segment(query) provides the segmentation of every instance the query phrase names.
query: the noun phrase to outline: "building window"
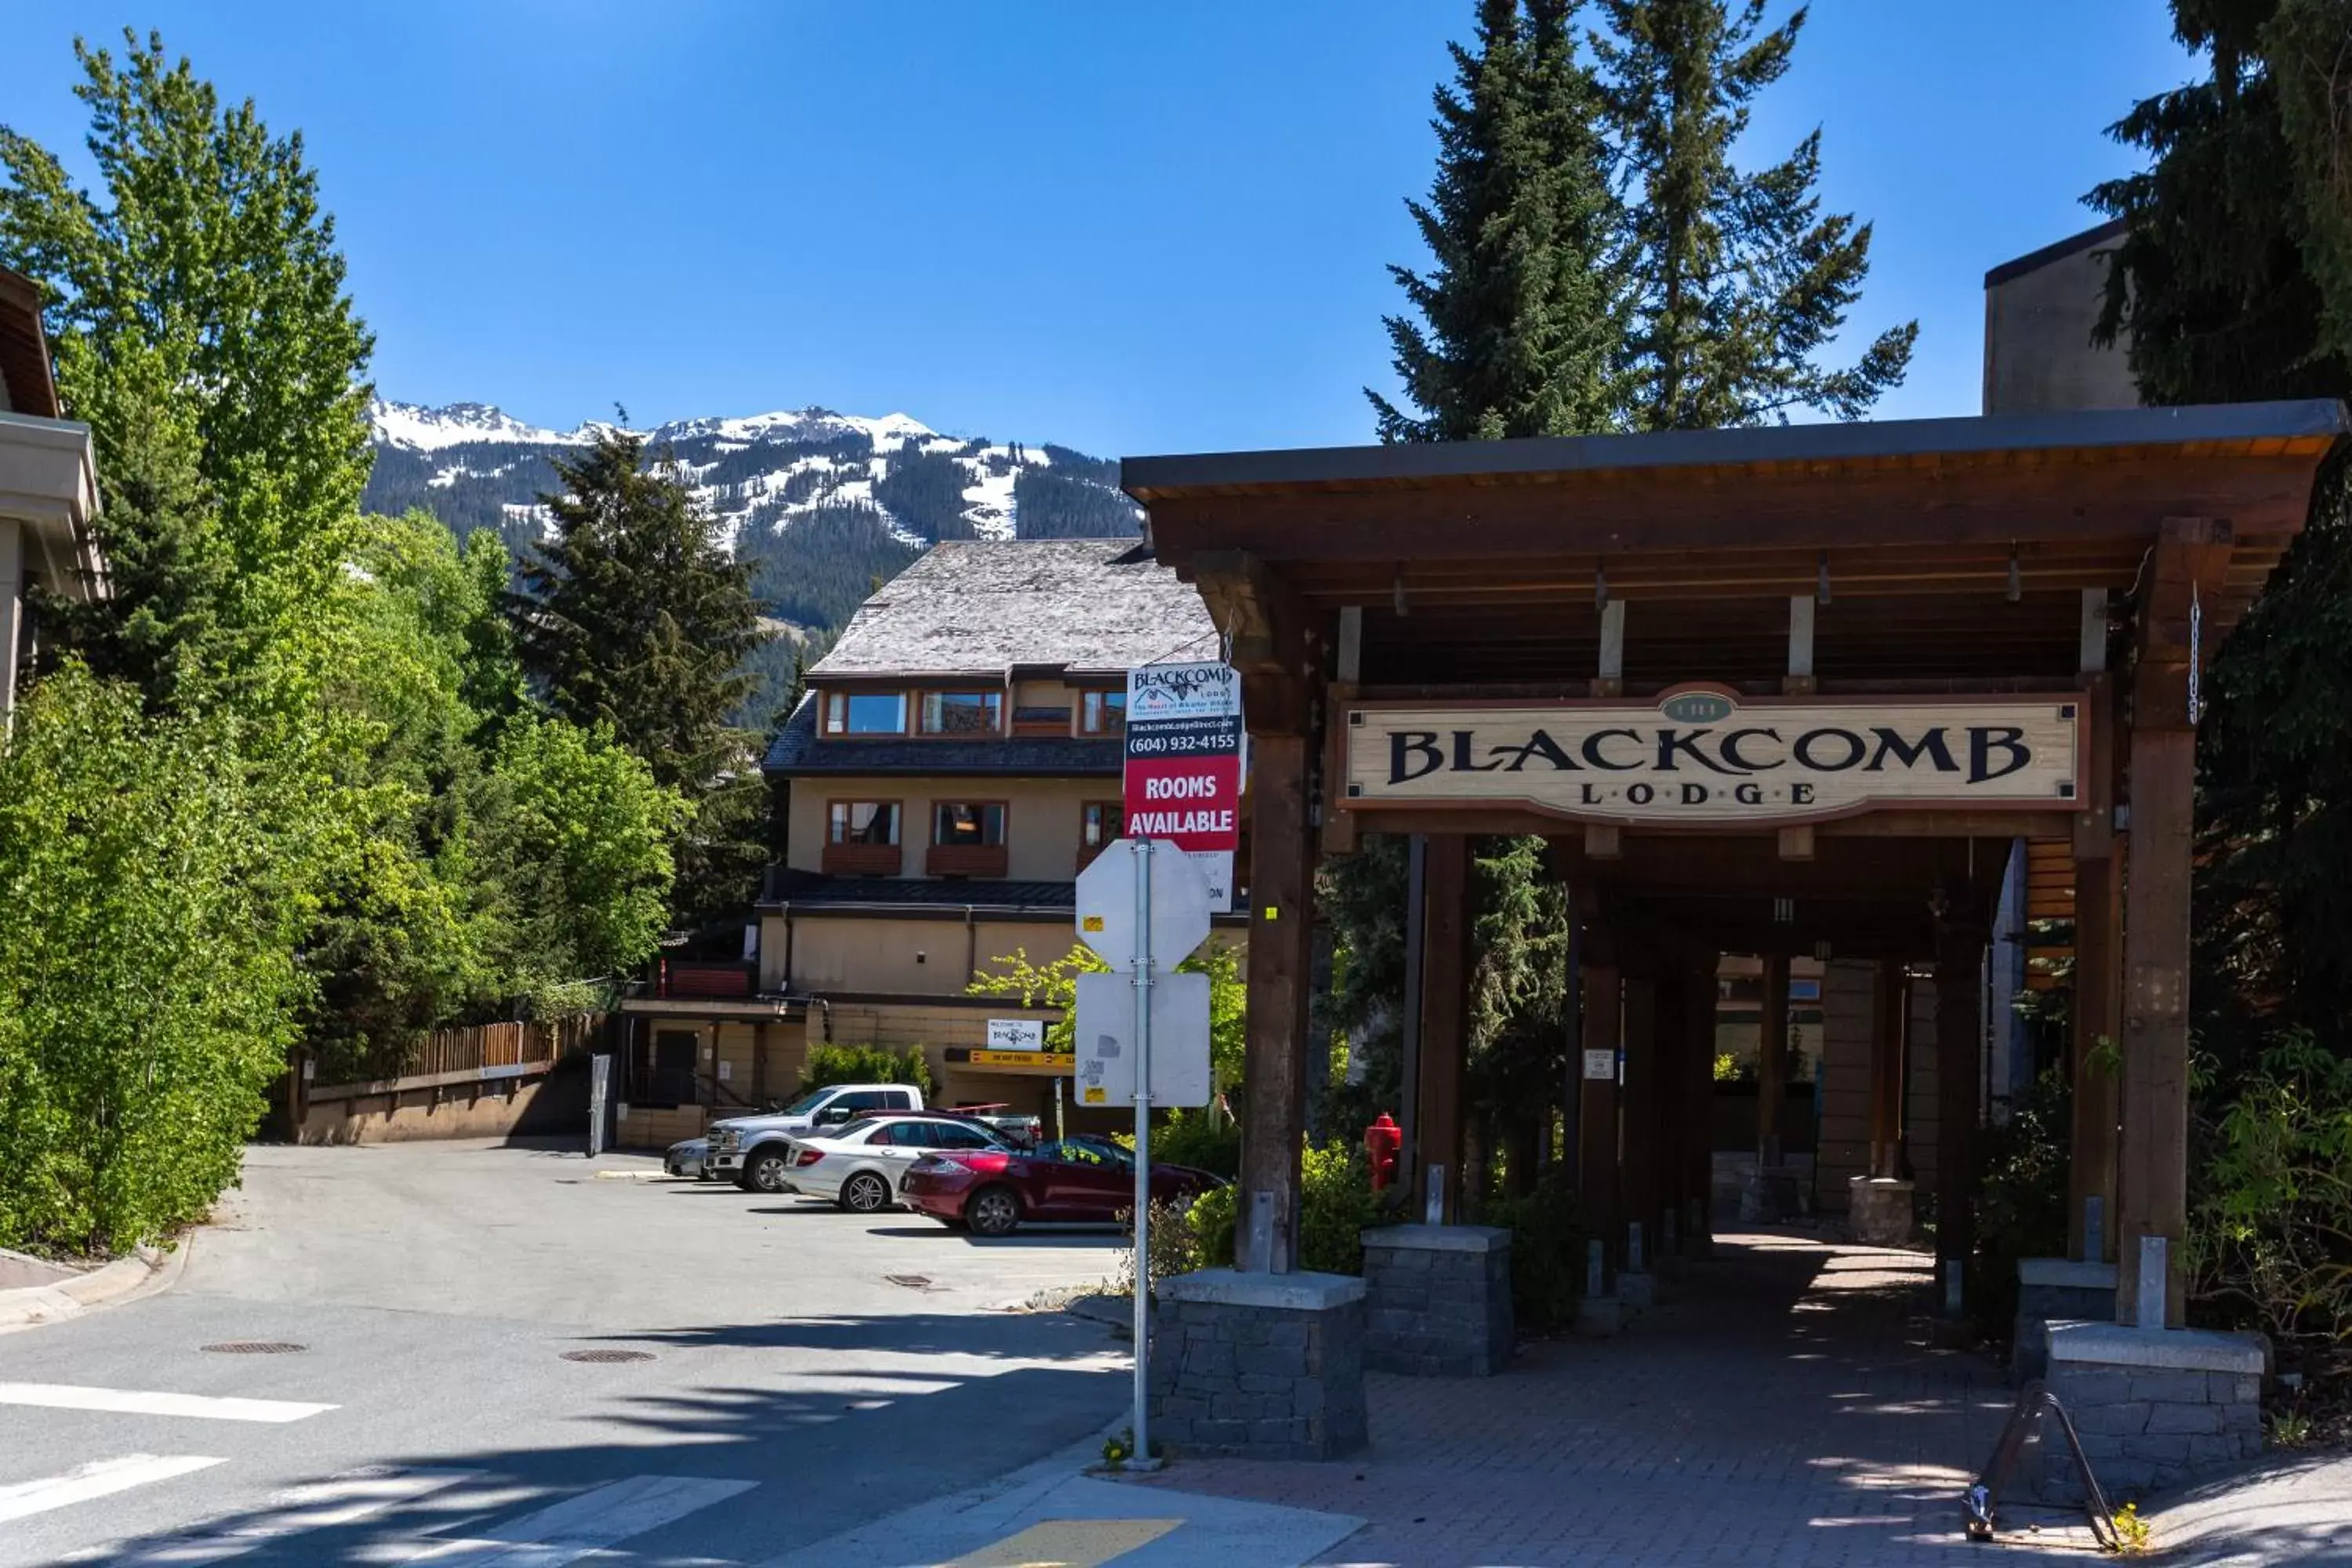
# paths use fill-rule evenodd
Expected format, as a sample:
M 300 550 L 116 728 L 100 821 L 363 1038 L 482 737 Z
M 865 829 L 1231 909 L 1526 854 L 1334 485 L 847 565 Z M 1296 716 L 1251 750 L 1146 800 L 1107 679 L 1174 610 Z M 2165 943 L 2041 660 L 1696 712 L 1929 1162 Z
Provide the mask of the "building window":
M 968 691 L 964 692 L 931 692 L 924 694 L 921 704 L 921 732 L 929 735 L 957 735 L 992 734 L 1000 731 L 1003 693 L 995 691 Z
M 943 847 L 997 847 L 1004 845 L 1005 806 L 1000 803 L 936 803 L 933 844 Z
M 1089 691 L 1084 693 L 1081 715 L 1083 732 L 1097 735 L 1123 733 L 1126 697 L 1125 691 Z
M 835 692 L 826 695 L 825 732 L 832 735 L 899 734 L 906 731 L 906 698 L 904 693 L 851 693 Z
M 1097 851 L 1120 837 L 1123 830 L 1123 807 L 1120 802 L 1088 802 L 1084 805 L 1082 818 L 1082 847 L 1088 852 Z
M 895 802 L 835 802 L 829 803 L 829 843 L 837 845 L 897 846 L 899 842 L 899 805 Z

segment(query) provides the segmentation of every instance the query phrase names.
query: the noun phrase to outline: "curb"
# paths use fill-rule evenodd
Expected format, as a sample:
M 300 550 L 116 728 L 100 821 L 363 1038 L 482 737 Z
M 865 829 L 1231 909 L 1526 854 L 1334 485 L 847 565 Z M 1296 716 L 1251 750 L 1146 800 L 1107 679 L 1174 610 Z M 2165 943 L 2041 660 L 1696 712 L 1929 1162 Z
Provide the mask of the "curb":
M 86 1312 L 159 1293 L 175 1284 L 185 1268 L 193 1240 L 193 1231 L 169 1251 L 142 1247 L 135 1255 L 121 1258 L 88 1274 L 56 1284 L 0 1291 L 0 1333 L 35 1328 L 80 1316 Z

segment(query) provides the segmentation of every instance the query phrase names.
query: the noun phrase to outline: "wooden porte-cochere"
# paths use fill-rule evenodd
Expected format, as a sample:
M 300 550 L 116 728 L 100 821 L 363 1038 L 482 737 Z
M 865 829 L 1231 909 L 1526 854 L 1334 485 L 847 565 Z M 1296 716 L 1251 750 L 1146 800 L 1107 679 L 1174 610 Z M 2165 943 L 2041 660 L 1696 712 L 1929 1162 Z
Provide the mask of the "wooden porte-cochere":
M 1381 833 L 1412 839 L 1413 967 L 1403 1161 L 1417 1205 L 1447 1220 L 1463 1215 L 1472 840 L 1538 834 L 1577 912 L 1578 1039 L 1555 1110 L 1570 1134 L 1581 1202 L 1622 1264 L 1633 1225 L 1653 1238 L 1704 1221 L 1717 960 L 1756 954 L 1769 1012 L 1792 957 L 1867 963 L 1852 1016 L 1885 1047 L 1855 1089 L 1874 1171 L 1900 1153 L 1932 1173 L 1939 1257 L 1949 1278 L 1970 1244 L 1983 1092 L 1966 1054 L 1984 1034 L 1979 968 L 2002 876 L 2020 840 L 2074 861 L 2078 1137 L 2069 1199 L 2110 1261 L 2162 1237 L 2175 1260 L 2184 1218 L 2192 766 L 2200 675 L 2301 530 L 2316 470 L 2348 430 L 2344 408 L 2324 401 L 1605 437 L 1133 458 L 1122 469 L 1159 559 L 1196 586 L 1243 677 L 1252 762 L 1242 1268 L 1283 1273 L 1297 1267 L 1300 1138 L 1310 1074 L 1313 866 Z M 1771 1092 L 1787 1065 L 1769 1029 L 1758 1066 Z M 1900 1051 L 1941 1040 L 1944 1070 L 1921 1072 Z M 2123 1268 L 2118 1316 L 2137 1313 L 2136 1269 Z

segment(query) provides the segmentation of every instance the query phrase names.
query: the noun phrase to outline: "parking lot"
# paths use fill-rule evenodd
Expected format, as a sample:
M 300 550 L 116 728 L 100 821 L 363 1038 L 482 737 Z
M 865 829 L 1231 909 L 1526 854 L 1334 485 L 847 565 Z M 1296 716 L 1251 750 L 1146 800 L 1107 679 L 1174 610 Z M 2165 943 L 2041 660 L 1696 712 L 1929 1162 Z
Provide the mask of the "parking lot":
M 626 1541 L 663 1561 L 752 1563 L 1005 1472 L 1095 1433 L 1118 1414 L 1128 1386 L 1126 1348 L 1097 1323 L 1013 1308 L 1042 1291 L 1083 1289 L 1112 1275 L 1120 1237 L 1111 1229 L 977 1239 L 901 1212 L 856 1216 L 824 1205 L 661 1177 L 658 1161 L 469 1142 L 346 1148 L 259 1147 L 174 1288 L 157 1297 L 0 1340 L 1 1568 L 27 1568 L 79 1552 L 101 1561 L 210 1561 L 230 1554 L 255 1564 L 403 1561 L 436 1552 L 467 1563 L 553 1542 L 571 1552 Z

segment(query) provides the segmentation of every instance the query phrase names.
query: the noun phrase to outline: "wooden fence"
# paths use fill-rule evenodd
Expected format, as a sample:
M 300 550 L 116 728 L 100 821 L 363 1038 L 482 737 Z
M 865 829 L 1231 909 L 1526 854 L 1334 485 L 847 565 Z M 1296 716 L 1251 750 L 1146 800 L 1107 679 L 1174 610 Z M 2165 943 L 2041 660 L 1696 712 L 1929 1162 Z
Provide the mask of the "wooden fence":
M 604 1022 L 603 1015 L 575 1015 L 548 1021 L 508 1022 L 446 1029 L 425 1037 L 412 1047 L 400 1077 L 436 1075 L 555 1061 L 572 1049 L 587 1047 L 598 1039 Z

